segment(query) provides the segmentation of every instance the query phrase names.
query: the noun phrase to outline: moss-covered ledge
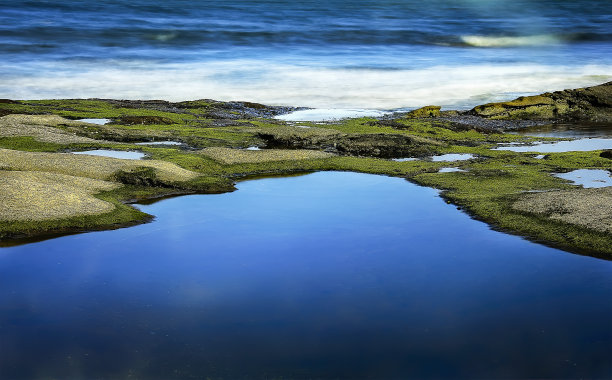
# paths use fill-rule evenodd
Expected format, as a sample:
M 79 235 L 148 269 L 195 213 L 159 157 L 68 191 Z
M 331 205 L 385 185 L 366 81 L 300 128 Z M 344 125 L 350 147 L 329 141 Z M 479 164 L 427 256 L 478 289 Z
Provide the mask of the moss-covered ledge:
M 607 120 L 611 104 L 606 100 L 611 87 L 608 83 L 601 86 L 521 98 L 504 104 L 483 105 L 472 110 L 473 115 L 431 107 L 409 114 L 399 114 L 379 119 L 361 118 L 324 123 L 287 123 L 270 117 L 287 110 L 253 103 L 202 101 L 172 103 L 161 101 L 122 101 L 95 99 L 16 101 L 0 103 L 0 129 L 0 178 L 4 179 L 0 202 L 5 212 L 0 214 L 0 244 L 12 244 L 14 238 L 48 237 L 58 234 L 123 227 L 148 221 L 152 219 L 129 204 L 178 194 L 227 192 L 235 190 L 235 181 L 265 175 L 282 175 L 318 171 L 351 171 L 402 177 L 419 184 L 440 189 L 444 198 L 495 228 L 570 251 L 612 260 L 612 234 L 587 223 L 576 223 L 583 217 L 561 218 L 546 208 L 549 195 L 532 195 L 554 193 L 566 200 L 597 192 L 585 192 L 552 174 L 577 169 L 612 169 L 612 157 L 601 151 L 550 153 L 543 159 L 536 158 L 538 154 L 493 150 L 500 143 L 531 143 L 535 138 L 504 133 L 477 120 L 549 117 L 558 122 L 573 117 Z M 89 149 L 137 150 L 146 154 L 144 160 L 125 160 L 68 153 Z M 580 100 L 570 113 L 557 112 L 535 115 L 529 107 L 556 107 L 569 99 Z M 472 154 L 473 159 L 448 162 L 431 161 L 427 157 L 448 153 Z M 98 125 L 76 121 L 82 118 L 104 118 L 112 120 L 110 124 Z M 162 140 L 180 142 L 173 146 L 142 145 L 136 143 Z M 439 172 L 444 167 L 460 168 L 461 172 Z M 583 213 L 569 201 L 568 210 Z M 411 157 L 410 161 L 396 161 L 392 159 Z M 452 118 L 462 118 L 463 127 Z M 526 202 L 531 202 L 529 207 L 519 207 Z

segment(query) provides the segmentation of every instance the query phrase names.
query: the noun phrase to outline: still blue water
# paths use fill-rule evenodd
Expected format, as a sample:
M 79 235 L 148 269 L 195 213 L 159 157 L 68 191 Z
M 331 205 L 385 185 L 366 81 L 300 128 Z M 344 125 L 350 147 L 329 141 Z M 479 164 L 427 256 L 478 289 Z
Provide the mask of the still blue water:
M 553 142 L 538 142 L 531 145 L 512 145 L 502 146 L 492 150 L 505 150 L 517 152 L 537 152 L 548 153 L 559 152 L 582 151 L 591 151 L 612 149 L 612 138 L 603 138 L 594 137 L 590 138 L 580 138 L 572 140 Z
M 120 230 L 75 235 L 0 250 L 0 377 L 5 378 L 318 378 L 609 378 L 612 371 L 612 262 L 551 249 L 489 228 L 441 200 L 435 190 L 417 186 L 399 178 L 334 172 L 242 182 L 235 193 L 178 197 L 139 207 L 158 217 L 153 223 Z
M 216 1 L 104 0 L 93 2 L 72 0 L 54 1 L 15 0 L 0 3 L 0 97 L 22 98 L 77 97 L 135 98 L 247 100 L 267 103 L 332 108 L 361 107 L 383 109 L 414 107 L 431 103 L 457 107 L 468 107 L 491 100 L 506 99 L 522 94 L 597 84 L 612 79 L 612 2 L 596 0 L 567 1 L 437 0 L 427 2 L 412 0 L 376 1 L 367 0 L 287 1 Z

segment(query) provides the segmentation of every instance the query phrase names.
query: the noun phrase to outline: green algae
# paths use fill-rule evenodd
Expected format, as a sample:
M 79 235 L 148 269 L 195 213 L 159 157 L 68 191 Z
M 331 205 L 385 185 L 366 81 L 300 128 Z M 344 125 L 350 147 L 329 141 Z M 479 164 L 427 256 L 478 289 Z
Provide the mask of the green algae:
M 540 120 L 577 120 L 612 121 L 612 81 L 601 85 L 573 90 L 559 91 L 537 95 L 520 97 L 514 100 L 506 102 L 490 103 L 473 108 L 470 112 L 475 115 L 492 119 L 517 119 Z
M 440 108 L 442 107 L 438 106 L 427 106 L 408 112 L 405 117 L 408 118 L 422 118 L 437 117 L 441 115 Z

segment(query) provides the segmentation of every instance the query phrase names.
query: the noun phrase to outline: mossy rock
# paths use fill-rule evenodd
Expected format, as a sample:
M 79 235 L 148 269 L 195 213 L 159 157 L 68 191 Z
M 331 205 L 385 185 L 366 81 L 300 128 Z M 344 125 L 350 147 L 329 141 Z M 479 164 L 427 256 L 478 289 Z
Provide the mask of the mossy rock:
M 117 123 L 127 125 L 136 125 L 140 124 L 141 125 L 158 124 L 165 125 L 174 124 L 174 121 L 168 118 L 160 116 L 124 116 L 117 119 L 116 120 Z
M 129 185 L 143 186 L 156 187 L 165 187 L 167 186 L 163 181 L 159 180 L 155 171 L 153 168 L 145 167 L 137 167 L 130 170 L 120 170 L 113 174 L 112 179 L 117 182 Z
M 411 111 L 407 114 L 406 113 L 406 118 L 420 118 L 439 117 L 441 113 L 440 112 L 441 107 L 440 106 L 436 106 L 430 105 L 432 106 L 427 106 Z
M 612 121 L 612 81 L 601 85 L 579 89 L 559 91 L 532 96 L 525 96 L 506 102 L 490 103 L 478 106 L 469 111 L 470 114 L 491 119 L 552 120 L 587 120 L 608 122 Z
M 612 159 L 612 150 L 605 150 L 600 153 L 600 157 L 610 159 Z

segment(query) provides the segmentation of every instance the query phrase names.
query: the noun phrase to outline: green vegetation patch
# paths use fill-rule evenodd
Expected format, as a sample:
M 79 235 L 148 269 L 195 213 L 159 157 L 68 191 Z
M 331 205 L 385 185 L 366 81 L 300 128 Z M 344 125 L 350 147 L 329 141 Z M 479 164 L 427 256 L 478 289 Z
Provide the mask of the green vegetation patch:
M 577 223 L 575 219 L 552 218 L 553 212 L 544 212 L 535 213 L 520 207 L 513 207 L 516 201 L 526 196 L 537 198 L 540 193 L 556 192 L 564 195 L 571 194 L 577 188 L 554 176 L 553 173 L 572 170 L 577 167 L 603 168 L 610 163 L 598 157 L 598 152 L 572 152 L 568 153 L 549 154 L 545 160 L 535 160 L 531 154 L 518 153 L 502 155 L 481 160 L 463 162 L 461 166 L 466 172 L 420 174 L 410 177 L 420 184 L 445 190 L 442 194 L 445 198 L 463 208 L 477 218 L 483 220 L 504 231 L 522 235 L 539 242 L 545 242 L 554 246 L 585 254 L 612 259 L 612 234 L 588 228 L 588 223 Z
M 325 123 L 302 122 L 297 125 L 269 118 L 276 111 L 263 105 L 241 102 L 225 103 L 208 100 L 174 103 L 159 101 L 127 101 L 92 99 L 14 101 L 0 103 L 0 125 L 0 171 L 3 181 L 0 201 L 5 217 L 0 219 L 0 238 L 118 227 L 149 220 L 150 216 L 123 203 L 168 195 L 195 192 L 223 192 L 235 190 L 234 181 L 255 176 L 288 174 L 327 170 L 349 171 L 405 177 L 420 184 L 441 189 L 445 198 L 497 228 L 573 251 L 612 259 L 612 233 L 603 225 L 609 226 L 609 190 L 584 191 L 552 175 L 582 168 L 609 169 L 612 165 L 607 153 L 595 152 L 549 153 L 542 159 L 535 159 L 536 154 L 492 150 L 499 143 L 540 141 L 544 139 L 502 133 L 475 127 L 458 126 L 443 117 L 459 114 L 429 106 L 395 119 L 358 118 Z M 599 110 L 608 103 L 610 84 L 591 88 L 519 98 L 515 101 L 485 105 L 471 111 L 489 118 L 553 118 L 564 112 L 563 104 L 573 104 L 565 115 L 579 114 L 589 118 L 609 114 Z M 137 149 L 146 153 L 150 159 L 136 160 L 58 153 L 92 148 Z M 387 158 L 424 157 L 446 153 L 469 153 L 478 157 L 468 161 L 440 162 L 421 160 L 397 162 Z M 188 145 L 180 147 L 133 145 L 139 141 L 176 140 Z M 105 118 L 113 120 L 109 125 L 99 125 L 74 121 L 81 118 Z M 462 168 L 465 172 L 437 172 L 444 167 Z M 240 150 L 250 146 L 270 148 L 258 151 Z

